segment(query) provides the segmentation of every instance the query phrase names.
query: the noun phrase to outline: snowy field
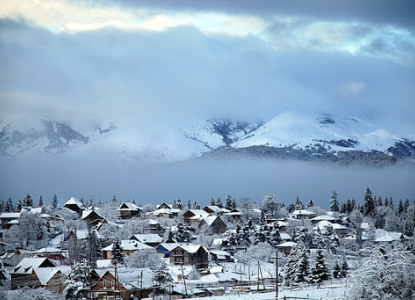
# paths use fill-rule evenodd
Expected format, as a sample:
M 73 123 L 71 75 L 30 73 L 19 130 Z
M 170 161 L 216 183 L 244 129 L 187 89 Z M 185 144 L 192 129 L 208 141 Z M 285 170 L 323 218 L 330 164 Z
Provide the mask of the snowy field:
M 332 285 L 330 286 L 323 286 L 319 289 L 315 288 L 306 288 L 295 290 L 283 290 L 279 291 L 278 299 L 292 299 L 325 300 L 343 300 L 346 292 L 346 287 L 339 285 Z M 275 299 L 275 290 L 274 292 L 262 293 L 253 293 L 249 294 L 247 293 L 242 294 L 234 293 L 226 295 L 221 296 L 207 297 L 201 298 L 208 300 L 240 300 L 259 299 L 268 300 Z M 202 299 L 200 298 L 189 298 L 192 299 Z

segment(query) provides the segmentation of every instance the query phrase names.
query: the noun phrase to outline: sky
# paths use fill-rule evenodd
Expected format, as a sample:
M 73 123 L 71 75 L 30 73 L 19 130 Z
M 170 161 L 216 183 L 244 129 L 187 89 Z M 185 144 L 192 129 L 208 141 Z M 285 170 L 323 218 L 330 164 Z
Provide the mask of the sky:
M 184 126 L 196 120 L 214 118 L 230 118 L 236 120 L 269 120 L 285 110 L 308 110 L 329 113 L 333 111 L 350 111 L 366 116 L 396 132 L 412 133 L 415 126 L 414 108 L 415 98 L 415 2 L 402 0 L 334 1 L 327 0 L 307 1 L 200 1 L 178 0 L 113 1 L 1 0 L 0 5 L 0 120 L 30 123 L 41 118 L 67 122 L 75 129 L 84 132 L 95 126 L 116 125 L 120 142 L 135 140 L 142 130 L 150 134 L 159 128 Z M 30 185 L 45 185 L 46 179 L 38 183 L 34 178 L 19 183 L 19 166 L 11 164 L 8 169 L 13 176 L 9 187 L 0 186 L 8 194 L 24 194 Z M 81 174 L 86 165 L 95 169 L 94 157 L 86 164 L 75 159 L 74 165 L 81 165 L 74 173 Z M 48 161 L 51 169 L 65 169 L 66 164 Z M 251 195 L 266 194 L 269 187 Z M 116 190 L 126 190 L 121 183 Z M 133 196 L 119 191 L 124 197 Z M 33 164 L 33 170 L 42 168 Z

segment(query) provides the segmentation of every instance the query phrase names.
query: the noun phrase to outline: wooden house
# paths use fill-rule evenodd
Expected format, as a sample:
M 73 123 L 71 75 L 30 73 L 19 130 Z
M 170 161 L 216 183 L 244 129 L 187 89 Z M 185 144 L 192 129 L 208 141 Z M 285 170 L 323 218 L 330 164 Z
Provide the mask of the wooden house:
M 154 248 L 150 246 L 146 245 L 135 240 L 121 240 L 121 246 L 123 249 L 123 254 L 128 255 L 128 256 L 137 251 L 148 250 L 154 250 Z M 112 244 L 102 249 L 103 253 L 103 259 L 111 259 L 112 257 L 111 251 L 113 246 Z
M 125 219 L 138 218 L 141 216 L 142 212 L 142 208 L 131 202 L 123 202 L 117 210 L 119 211 L 121 219 Z
M 170 251 L 170 263 L 176 264 L 193 265 L 198 269 L 204 269 L 208 267 L 208 253 L 207 249 L 200 245 L 189 244 L 185 243 L 181 243 Z
M 216 234 L 220 234 L 226 232 L 227 225 L 226 224 L 219 216 L 207 216 L 209 217 L 202 218 L 201 223 L 200 221 L 199 228 L 200 228 L 205 225 L 206 225 L 209 230 L 211 230 L 212 233 Z

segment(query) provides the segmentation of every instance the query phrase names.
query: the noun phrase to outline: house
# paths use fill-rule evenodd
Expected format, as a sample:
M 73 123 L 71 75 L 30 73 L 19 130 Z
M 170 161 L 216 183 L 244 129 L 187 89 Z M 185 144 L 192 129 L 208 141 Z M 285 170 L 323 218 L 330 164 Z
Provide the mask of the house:
M 347 236 L 348 232 L 348 228 L 347 227 L 337 223 L 332 223 L 329 221 L 321 221 L 312 229 L 317 230 L 318 230 L 323 233 L 327 231 L 327 227 L 329 227 L 332 229 L 334 233 L 338 235 L 339 238 L 343 238 L 343 237 Z
M 148 250 L 154 250 L 154 248 L 139 242 L 135 240 L 121 240 L 121 246 L 123 249 L 123 254 L 128 255 L 128 256 L 137 251 Z M 103 253 L 103 258 L 106 259 L 111 259 L 112 257 L 111 251 L 113 246 L 113 244 L 110 245 L 102 249 Z
M 165 230 L 160 224 L 160 223 L 155 220 L 151 219 L 148 220 L 148 224 L 149 228 L 151 234 L 152 233 L 160 235 L 164 235 Z
M 13 225 L 18 224 L 18 220 L 20 219 L 20 213 L 12 213 L 8 212 L 10 213 L 1 213 L 0 216 L 1 228 L 4 229 L 8 229 Z
M 172 209 L 173 207 L 172 205 L 168 204 L 165 202 L 161 203 L 163 204 L 156 205 L 156 209 Z
M 70 267 L 56 267 L 54 263 L 48 258 L 24 258 L 13 270 L 10 274 L 11 276 L 11 289 L 17 289 L 25 286 L 33 288 L 38 288 L 42 287 L 56 293 L 62 293 L 65 287 L 64 282 L 64 274 L 69 273 L 70 271 Z
M 208 229 L 212 231 L 212 233 L 216 234 L 220 234 L 226 232 L 226 227 L 227 229 L 226 223 L 218 216 L 209 216 L 204 218 L 203 218 L 199 225 L 199 229 L 200 228 L 205 225 L 206 225 Z
M 230 253 L 225 251 L 215 250 L 211 250 L 210 253 L 211 256 L 213 261 L 218 262 L 234 262 L 234 260 Z
M 311 224 L 314 225 L 315 225 L 321 221 L 328 221 L 332 223 L 336 223 L 340 220 L 339 219 L 333 216 L 327 215 L 320 215 L 310 219 Z
M 117 210 L 121 213 L 120 214 L 121 219 L 126 219 L 137 218 L 141 216 L 142 212 L 142 208 L 131 202 L 123 202 Z
M 279 251 L 283 252 L 286 256 L 288 256 L 293 248 L 298 244 L 294 242 L 286 242 L 281 244 L 280 244 L 275 247 L 277 247 Z
M 185 243 L 180 243 L 170 251 L 170 263 L 175 264 L 194 265 L 198 269 L 204 269 L 208 267 L 208 253 L 207 249 L 200 245 L 197 245 Z
M 295 210 L 295 211 L 291 213 L 292 217 L 296 219 L 300 219 L 301 220 L 314 218 L 316 215 L 315 213 L 307 210 Z
M 64 208 L 65 207 L 73 211 L 74 211 L 80 215 L 85 208 L 85 206 L 78 200 L 74 197 L 72 197 L 64 204 Z
M 243 213 L 239 211 L 239 210 L 235 208 L 236 209 L 232 209 L 230 212 L 224 213 L 224 216 L 228 216 L 232 222 L 238 222 L 242 220 Z
M 84 210 L 82 212 L 82 220 L 83 220 L 89 225 L 97 225 L 100 223 L 106 222 L 105 218 L 102 216 L 97 212 L 96 212 L 94 208 L 86 210 Z
M 142 243 L 152 247 L 156 247 L 158 245 L 163 242 L 163 238 L 161 237 L 157 234 L 135 234 L 129 239 L 132 240 L 136 240 Z
M 210 214 L 212 214 L 219 215 L 224 213 L 225 212 L 230 212 L 226 209 L 224 209 L 214 205 L 209 205 L 211 206 L 207 206 L 203 207 L 203 210 Z
M 188 210 L 183 214 L 184 222 L 190 224 L 199 224 L 203 218 L 207 217 L 210 215 L 206 211 L 198 209 L 191 209 L 189 210 Z
M 148 216 L 152 217 L 167 218 L 165 219 L 178 217 L 178 216 L 181 211 L 180 209 L 161 208 L 149 213 L 148 212 Z

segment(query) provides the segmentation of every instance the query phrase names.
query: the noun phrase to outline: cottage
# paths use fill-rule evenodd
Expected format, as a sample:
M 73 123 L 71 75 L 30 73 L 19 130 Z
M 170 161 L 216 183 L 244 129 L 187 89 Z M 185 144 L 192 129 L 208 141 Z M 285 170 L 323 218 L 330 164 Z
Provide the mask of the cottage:
M 137 251 L 148 250 L 154 250 L 154 248 L 139 242 L 135 240 L 121 240 L 121 246 L 123 249 L 123 254 L 127 255 L 131 255 L 133 253 Z M 112 257 L 111 251 L 113 246 L 113 244 L 110 245 L 102 249 L 103 253 L 103 258 L 106 259 L 111 259 Z
M 205 218 L 209 216 L 209 215 L 210 214 L 203 210 L 191 209 L 192 210 L 188 210 L 183 214 L 184 222 L 190 224 L 199 224 L 203 218 Z
M 234 260 L 229 252 L 217 250 L 216 250 L 209 251 L 213 261 L 218 262 L 233 262 Z
M 170 263 L 177 264 L 193 265 L 199 269 L 203 269 L 208 267 L 208 253 L 207 249 L 200 245 L 197 245 L 181 243 L 170 251 Z
M 78 200 L 74 197 L 71 197 L 64 205 L 64 207 L 76 212 L 77 213 L 80 215 L 85 208 L 85 206 Z
M 83 220 L 89 225 L 99 225 L 97 224 L 102 223 L 106 222 L 104 217 L 102 217 L 98 212 L 97 213 L 93 207 L 92 209 L 84 210 L 82 212 L 82 220 Z
M 155 247 L 161 243 L 162 243 L 163 239 L 162 237 L 161 237 L 157 234 L 135 234 L 129 239 L 131 240 L 135 240 L 152 247 Z
M 206 225 L 209 230 L 211 230 L 212 233 L 216 234 L 220 234 L 226 232 L 227 225 L 226 224 L 219 216 L 210 216 L 203 218 L 202 221 L 201 220 L 199 227 L 200 228 L 205 225 Z
M 281 244 L 280 244 L 275 247 L 277 247 L 279 251 L 283 252 L 286 256 L 288 256 L 293 248 L 298 244 L 294 242 L 286 242 Z
M 243 213 L 241 212 L 237 209 L 232 209 L 230 212 L 224 213 L 224 215 L 229 217 L 232 222 L 238 222 L 242 220 Z
M 25 286 L 33 288 L 38 288 L 42 287 L 57 293 L 62 293 L 64 288 L 64 274 L 69 273 L 71 267 L 56 267 L 54 263 L 48 258 L 24 258 L 13 270 L 11 274 L 11 289 L 17 289 Z
M 142 212 L 142 208 L 131 202 L 123 202 L 117 210 L 119 211 L 121 219 L 125 219 L 138 218 L 141 216 Z

